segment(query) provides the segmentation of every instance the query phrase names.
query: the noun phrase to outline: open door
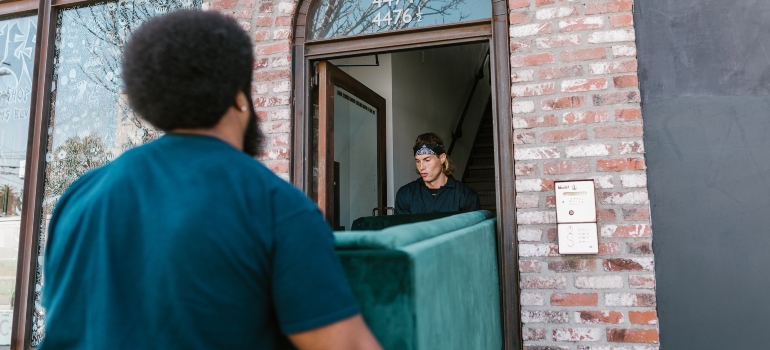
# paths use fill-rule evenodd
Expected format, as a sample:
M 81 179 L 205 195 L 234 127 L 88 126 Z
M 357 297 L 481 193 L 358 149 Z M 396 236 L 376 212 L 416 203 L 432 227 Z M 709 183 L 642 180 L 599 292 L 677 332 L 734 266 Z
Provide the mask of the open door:
M 328 222 L 337 230 L 349 229 L 352 222 L 357 218 L 371 215 L 375 208 L 381 216 L 385 213 L 386 201 L 385 126 L 385 99 L 343 71 L 326 61 L 319 61 L 316 68 L 318 92 L 317 109 L 317 150 L 316 159 L 317 175 L 314 185 L 317 202 Z M 339 173 L 335 175 L 335 162 L 339 163 L 337 167 Z

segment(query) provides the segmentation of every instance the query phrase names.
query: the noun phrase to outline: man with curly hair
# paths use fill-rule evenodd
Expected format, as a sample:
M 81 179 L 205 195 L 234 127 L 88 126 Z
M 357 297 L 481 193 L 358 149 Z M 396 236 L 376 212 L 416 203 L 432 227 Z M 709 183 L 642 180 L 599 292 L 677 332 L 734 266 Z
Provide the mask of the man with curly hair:
M 40 349 L 275 349 L 292 344 L 300 349 L 376 349 L 380 347 L 363 321 L 334 250 L 332 233 L 317 207 L 301 193 L 251 157 L 257 154 L 260 137 L 250 95 L 254 56 L 250 38 L 234 20 L 216 12 L 182 11 L 151 19 L 135 32 L 125 48 L 122 67 L 126 93 L 134 112 L 167 134 L 157 140 L 126 152 L 116 160 L 81 177 L 62 196 L 51 219 L 45 256 L 43 302 L 46 309 L 46 335 Z
M 479 196 L 476 192 L 455 179 L 452 175 L 454 166 L 445 151 L 442 138 L 434 133 L 426 133 L 418 136 L 413 147 L 416 170 L 420 178 L 401 187 L 396 194 L 396 214 L 418 214 L 440 212 L 462 212 L 480 210 Z

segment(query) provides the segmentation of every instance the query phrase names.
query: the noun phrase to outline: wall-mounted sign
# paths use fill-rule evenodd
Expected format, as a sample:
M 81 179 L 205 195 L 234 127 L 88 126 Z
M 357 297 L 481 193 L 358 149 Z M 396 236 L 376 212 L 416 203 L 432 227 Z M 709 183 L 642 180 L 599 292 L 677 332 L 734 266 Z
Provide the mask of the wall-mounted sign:
M 315 3 L 310 10 L 311 15 L 307 35 L 308 40 L 315 40 L 382 32 L 411 28 L 445 24 L 491 18 L 491 1 L 485 0 L 334 0 L 322 0 Z

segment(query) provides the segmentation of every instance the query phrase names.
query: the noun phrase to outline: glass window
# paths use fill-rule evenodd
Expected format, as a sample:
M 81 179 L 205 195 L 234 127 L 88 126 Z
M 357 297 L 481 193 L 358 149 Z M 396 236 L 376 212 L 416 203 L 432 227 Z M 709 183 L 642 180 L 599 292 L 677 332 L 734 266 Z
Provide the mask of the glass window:
M 122 92 L 120 61 L 123 48 L 132 31 L 151 17 L 179 9 L 200 8 L 202 0 L 121 0 L 69 8 L 60 11 L 57 19 L 51 97 L 51 111 L 46 154 L 46 167 L 43 204 L 43 219 L 41 225 L 38 263 L 42 262 L 42 257 L 49 218 L 57 201 L 70 184 L 86 172 L 107 163 L 128 149 L 156 138 L 161 134 L 132 113 Z M 43 282 L 41 264 L 38 264 L 35 284 L 35 309 L 32 322 L 32 346 L 38 346 L 44 335 L 44 310 L 40 304 L 40 294 Z
M 25 172 L 25 163 L 30 115 L 31 93 L 37 17 L 32 16 L 0 20 L 0 106 L 0 345 L 9 345 L 11 340 L 12 308 L 16 277 L 16 270 L 20 230 L 20 217 L 22 206 L 22 191 Z
M 327 39 L 362 34 L 368 34 L 402 29 L 428 26 L 491 18 L 491 1 L 486 0 L 335 0 L 319 0 L 311 7 L 307 35 L 308 40 Z

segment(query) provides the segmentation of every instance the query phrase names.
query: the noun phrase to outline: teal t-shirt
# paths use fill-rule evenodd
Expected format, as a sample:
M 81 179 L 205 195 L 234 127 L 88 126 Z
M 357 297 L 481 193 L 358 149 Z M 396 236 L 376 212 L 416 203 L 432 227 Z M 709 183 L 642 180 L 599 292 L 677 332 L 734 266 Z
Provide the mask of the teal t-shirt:
M 317 207 L 293 186 L 273 174 L 263 165 L 218 139 L 204 136 L 169 134 L 155 141 L 128 151 L 111 163 L 88 173 L 75 182 L 61 198 L 51 218 L 44 262 L 43 305 L 46 309 L 46 335 L 40 349 L 271 349 L 286 341 L 285 335 L 314 329 L 360 313 L 333 248 L 333 235 Z

